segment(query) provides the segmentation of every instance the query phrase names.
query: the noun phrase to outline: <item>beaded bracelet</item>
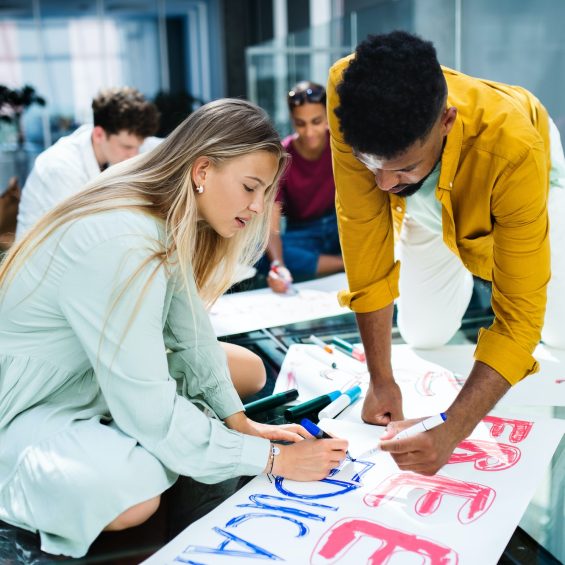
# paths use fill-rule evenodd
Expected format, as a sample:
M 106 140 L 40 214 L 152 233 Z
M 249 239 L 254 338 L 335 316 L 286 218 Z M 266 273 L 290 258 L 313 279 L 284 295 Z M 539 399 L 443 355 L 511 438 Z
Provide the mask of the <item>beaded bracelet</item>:
M 280 448 L 272 443 L 270 445 L 271 448 L 270 453 L 270 464 L 269 471 L 266 473 L 268 478 L 270 482 L 272 482 L 271 478 L 274 465 L 275 456 L 279 455 L 280 453 Z

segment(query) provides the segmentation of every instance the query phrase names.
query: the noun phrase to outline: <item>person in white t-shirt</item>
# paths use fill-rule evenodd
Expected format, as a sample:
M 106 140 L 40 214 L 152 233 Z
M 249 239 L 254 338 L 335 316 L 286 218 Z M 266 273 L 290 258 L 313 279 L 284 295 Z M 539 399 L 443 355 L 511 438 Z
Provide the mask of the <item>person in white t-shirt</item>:
M 92 180 L 103 170 L 109 166 L 125 160 L 138 154 L 146 138 L 155 134 L 159 125 L 159 112 L 154 104 L 146 100 L 140 92 L 130 87 L 103 89 L 92 101 L 93 117 L 93 124 L 83 125 L 70 135 L 62 138 L 51 147 L 39 155 L 24 186 L 18 214 L 16 240 L 21 239 L 22 235 L 44 214 L 64 199 L 80 191 L 84 185 Z

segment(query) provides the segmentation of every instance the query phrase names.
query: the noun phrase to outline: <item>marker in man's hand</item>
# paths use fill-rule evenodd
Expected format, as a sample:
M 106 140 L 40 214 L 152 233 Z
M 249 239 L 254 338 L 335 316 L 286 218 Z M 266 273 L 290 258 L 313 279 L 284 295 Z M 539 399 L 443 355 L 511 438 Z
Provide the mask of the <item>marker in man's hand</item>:
M 406 439 L 428 431 L 446 422 L 447 416 L 444 412 L 439 414 L 425 419 L 401 431 L 392 438 L 389 439 L 399 440 Z M 380 444 L 375 447 L 362 453 L 357 459 L 363 458 L 381 450 Z M 391 440 L 383 440 L 387 442 Z

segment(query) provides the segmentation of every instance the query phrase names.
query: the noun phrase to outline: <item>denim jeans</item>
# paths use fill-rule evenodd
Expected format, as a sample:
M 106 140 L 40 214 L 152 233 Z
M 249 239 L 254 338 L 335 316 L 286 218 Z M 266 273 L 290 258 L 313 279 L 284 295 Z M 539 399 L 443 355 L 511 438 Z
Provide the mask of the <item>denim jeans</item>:
M 285 232 L 282 236 L 284 263 L 293 275 L 300 276 L 314 277 L 317 271 L 318 259 L 321 254 L 330 255 L 341 255 L 335 211 L 320 218 L 304 222 L 287 222 L 287 227 Z

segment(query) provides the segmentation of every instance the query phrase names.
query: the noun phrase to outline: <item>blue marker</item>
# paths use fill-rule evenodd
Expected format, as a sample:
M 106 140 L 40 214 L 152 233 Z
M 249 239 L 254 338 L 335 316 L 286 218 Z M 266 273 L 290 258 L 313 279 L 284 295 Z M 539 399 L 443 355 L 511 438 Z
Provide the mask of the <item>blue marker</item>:
M 331 436 L 325 432 L 310 420 L 304 417 L 300 422 L 300 423 L 309 433 L 318 439 L 331 438 Z
M 309 433 L 318 439 L 327 439 L 332 437 L 319 427 L 310 420 L 306 418 L 303 418 L 300 423 Z M 347 449 L 346 453 L 351 462 L 356 461 L 350 455 Z

